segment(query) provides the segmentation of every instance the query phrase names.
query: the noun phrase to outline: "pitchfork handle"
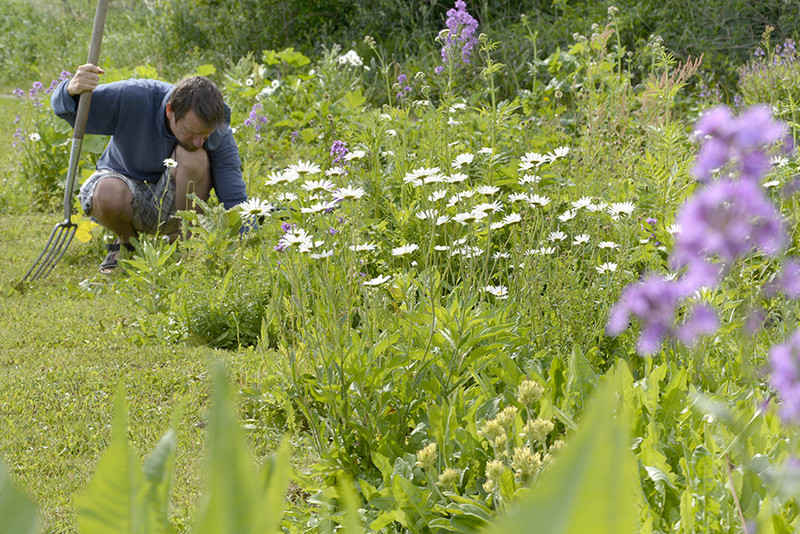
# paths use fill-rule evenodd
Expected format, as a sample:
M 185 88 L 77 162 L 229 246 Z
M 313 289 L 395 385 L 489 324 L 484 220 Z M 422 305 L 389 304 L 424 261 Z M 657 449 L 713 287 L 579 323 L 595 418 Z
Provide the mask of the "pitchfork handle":
M 98 64 L 103 33 L 109 0 L 98 0 L 94 21 L 92 34 L 87 63 L 94 65 Z M 73 138 L 82 140 L 85 132 L 92 92 L 88 91 L 80 94 L 73 134 Z

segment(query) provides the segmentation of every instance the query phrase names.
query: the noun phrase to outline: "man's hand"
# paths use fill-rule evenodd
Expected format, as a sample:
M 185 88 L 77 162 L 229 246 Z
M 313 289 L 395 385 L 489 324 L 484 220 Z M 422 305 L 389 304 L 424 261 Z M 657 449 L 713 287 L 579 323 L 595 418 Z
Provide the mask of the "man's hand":
M 93 91 L 99 83 L 100 75 L 104 74 L 104 70 L 96 65 L 89 64 L 85 64 L 78 67 L 77 71 L 67 85 L 67 91 L 72 97 L 87 91 Z

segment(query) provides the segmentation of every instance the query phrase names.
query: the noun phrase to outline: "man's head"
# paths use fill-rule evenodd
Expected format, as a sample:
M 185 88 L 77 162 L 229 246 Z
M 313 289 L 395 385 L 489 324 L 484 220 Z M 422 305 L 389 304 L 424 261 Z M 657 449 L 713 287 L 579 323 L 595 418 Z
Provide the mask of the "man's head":
M 195 150 L 201 147 L 203 143 L 214 130 L 223 123 L 224 105 L 222 95 L 220 91 L 213 82 L 203 76 L 193 76 L 184 79 L 177 83 L 168 101 L 166 114 L 171 129 L 181 145 L 188 150 Z

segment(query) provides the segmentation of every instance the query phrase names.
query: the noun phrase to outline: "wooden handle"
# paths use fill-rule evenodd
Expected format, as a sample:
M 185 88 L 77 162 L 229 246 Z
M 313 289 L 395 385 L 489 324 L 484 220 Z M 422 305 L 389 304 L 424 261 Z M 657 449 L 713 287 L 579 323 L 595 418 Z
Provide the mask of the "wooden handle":
M 94 65 L 98 64 L 103 33 L 109 0 L 98 0 L 93 27 L 87 62 Z M 82 140 L 85 132 L 92 93 L 88 91 L 80 94 L 73 134 L 73 138 Z

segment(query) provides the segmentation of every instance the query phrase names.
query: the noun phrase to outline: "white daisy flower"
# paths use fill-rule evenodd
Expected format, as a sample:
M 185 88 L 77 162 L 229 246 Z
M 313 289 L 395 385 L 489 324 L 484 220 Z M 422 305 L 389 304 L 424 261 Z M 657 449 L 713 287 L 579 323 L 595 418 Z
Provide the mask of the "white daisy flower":
M 294 228 L 286 233 L 279 239 L 278 248 L 285 249 L 298 248 L 296 249 L 305 248 L 312 244 L 312 238 L 303 228 Z
M 457 111 L 462 110 L 466 108 L 466 104 L 461 102 L 457 102 L 457 103 L 452 104 L 449 109 L 450 114 L 451 113 L 455 113 Z
M 500 191 L 500 188 L 496 186 L 486 185 L 482 185 L 476 188 L 477 193 L 481 194 L 485 196 L 491 196 L 495 194 Z
M 284 171 L 282 172 L 273 172 L 268 175 L 265 183 L 269 186 L 276 185 L 287 184 L 295 181 L 299 178 L 299 174 L 294 171 Z
M 493 153 L 493 148 L 489 147 L 482 147 L 482 148 L 477 151 L 481 154 L 488 155 L 490 155 L 490 157 Z
M 464 200 L 471 198 L 476 193 L 473 191 L 465 191 L 454 194 L 456 195 L 451 196 L 450 201 L 449 199 L 447 206 L 452 207 Z
M 364 189 L 360 187 L 356 187 L 346 186 L 338 189 L 333 192 L 333 198 L 340 201 L 343 200 L 347 200 L 358 199 L 364 196 L 366 193 Z
M 468 179 L 467 175 L 463 173 L 454 173 L 449 176 L 445 178 L 445 181 L 452 184 L 464 182 Z
M 440 200 L 441 200 L 447 196 L 447 191 L 443 189 L 442 189 L 435 191 L 428 196 L 428 201 L 432 202 L 436 202 Z
M 552 200 L 546 196 L 542 196 L 535 194 L 529 197 L 529 203 L 533 205 L 545 206 Z
M 447 215 L 442 215 L 438 217 L 437 218 L 435 222 L 436 226 L 440 226 L 447 223 L 447 222 L 451 221 L 451 217 Z
M 474 223 L 483 219 L 487 217 L 487 213 L 482 211 L 476 210 L 471 210 L 473 211 L 459 213 L 454 216 L 453 220 L 463 225 Z
M 767 189 L 776 187 L 780 185 L 780 181 L 776 180 L 770 180 L 772 181 L 768 181 L 763 184 L 763 187 Z
M 315 214 L 324 212 L 333 209 L 338 205 L 334 202 L 322 201 L 314 204 L 308 207 L 301 207 L 301 213 L 306 214 Z
M 290 192 L 283 192 L 285 193 L 280 193 L 275 196 L 275 201 L 285 203 L 290 203 L 298 200 L 299 196 L 294 193 Z
M 354 160 L 361 159 L 367 154 L 364 150 L 354 150 L 345 154 L 344 158 L 346 161 L 350 161 Z
M 177 167 L 178 165 L 177 161 L 171 158 L 167 158 L 163 160 L 163 165 L 167 168 L 171 169 Z M 39 135 L 37 134 L 30 134 L 33 135 Z
M 333 250 L 327 250 L 320 253 L 315 253 L 309 254 L 309 257 L 313 259 L 322 259 L 330 257 L 334 254 Z
M 366 244 L 352 245 L 348 247 L 351 251 L 358 252 L 365 252 L 372 251 L 378 248 L 378 246 L 372 243 L 364 243 Z
M 423 178 L 431 176 L 440 173 L 440 170 L 437 166 L 432 168 L 421 168 L 415 169 L 406 173 L 403 179 L 405 183 L 410 183 L 417 180 L 422 180 Z
M 318 180 L 308 180 L 301 185 L 301 188 L 311 193 L 327 191 L 332 191 L 336 189 L 336 185 L 332 181 L 324 179 Z
M 273 208 L 272 204 L 266 201 L 262 201 L 259 197 L 254 197 L 238 205 L 240 217 L 245 220 L 262 216 L 268 216 Z
M 417 244 L 406 244 L 392 249 L 392 256 L 403 256 L 408 255 L 414 252 L 420 248 Z
M 607 249 L 611 250 L 616 249 L 620 246 L 616 243 L 611 241 L 602 241 L 598 243 L 598 247 L 602 249 Z
M 570 152 L 570 148 L 566 146 L 561 146 L 563 147 L 558 147 L 548 154 L 551 161 L 561 158 L 565 157 Z
M 559 215 L 557 217 L 560 221 L 565 222 L 566 222 L 572 219 L 576 216 L 577 212 L 577 210 L 568 210 L 563 213 Z
M 615 203 L 612 203 L 610 207 L 609 206 L 608 211 L 613 217 L 617 217 L 620 215 L 629 215 L 635 210 L 635 205 L 631 202 L 619 202 Z
M 577 210 L 578 209 L 586 208 L 592 204 L 592 198 L 584 196 L 577 200 L 572 202 L 572 207 Z
M 516 224 L 522 222 L 522 217 L 519 213 L 515 213 L 511 212 L 502 219 L 502 222 L 506 225 Z
M 326 170 L 325 173 L 326 176 L 336 176 L 343 175 L 347 172 L 346 171 L 343 167 L 339 166 L 335 166 Z
M 463 124 L 461 122 L 461 121 L 456 120 L 451 117 L 449 117 L 447 123 L 450 126 L 455 126 Z
M 500 202 L 494 201 L 496 202 L 484 203 L 479 204 L 472 209 L 475 211 L 481 211 L 488 214 L 493 213 L 499 213 L 503 211 L 503 207 Z
M 508 196 L 508 201 L 511 203 L 519 202 L 520 201 L 529 202 L 530 198 L 527 193 L 513 193 Z
M 296 164 L 292 164 L 287 167 L 287 170 L 294 171 L 299 174 L 316 174 L 321 172 L 320 166 L 310 161 L 305 162 L 301 160 Z
M 392 279 L 391 275 L 387 275 L 383 276 L 379 276 L 363 282 L 362 285 L 372 287 L 382 285 Z
M 574 236 L 572 244 L 577 246 L 585 244 L 589 242 L 591 237 L 587 234 L 579 234 L 579 235 Z
M 435 220 L 439 216 L 439 212 L 436 210 L 430 209 L 426 210 L 420 211 L 415 214 L 418 219 L 423 220 Z
M 555 232 L 550 232 L 548 236 L 548 240 L 556 242 L 565 240 L 567 236 L 564 232 L 560 231 L 553 231 Z
M 774 166 L 779 168 L 783 167 L 787 165 L 789 161 L 788 158 L 787 158 L 783 156 L 777 155 L 770 158 L 770 163 Z
M 465 165 L 469 165 L 474 159 L 474 155 L 470 153 L 463 153 L 456 156 L 451 165 L 451 168 L 458 169 Z
M 587 211 L 592 212 L 603 212 L 607 210 L 608 204 L 603 201 L 598 202 L 590 204 L 586 207 Z
M 440 251 L 440 252 L 444 251 L 448 251 L 450 248 L 449 246 L 445 245 L 435 245 L 434 248 L 435 251 Z
M 492 285 L 488 285 L 482 289 L 483 291 L 492 295 L 499 299 L 506 299 L 508 296 L 508 289 L 506 286 L 498 285 L 496 286 Z
M 392 129 L 388 129 L 386 132 L 387 135 L 391 137 L 396 137 L 397 133 L 396 130 Z
M 502 220 L 494 223 L 491 223 L 489 227 L 490 227 L 491 230 L 497 230 L 502 228 L 506 225 L 505 224 Z
M 506 252 L 498 251 L 499 252 L 495 252 L 492 256 L 492 258 L 497 260 L 502 259 L 508 259 L 511 257 L 510 253 Z
M 612 262 L 606 262 L 596 267 L 597 272 L 600 274 L 604 274 L 610 272 L 615 272 L 617 269 L 617 264 Z
M 681 226 L 678 224 L 673 224 L 668 227 L 667 228 L 667 232 L 672 235 L 673 235 L 677 234 L 681 232 Z
M 525 174 L 518 179 L 518 183 L 523 186 L 528 185 L 534 185 L 538 183 L 541 179 L 541 177 L 537 175 Z

